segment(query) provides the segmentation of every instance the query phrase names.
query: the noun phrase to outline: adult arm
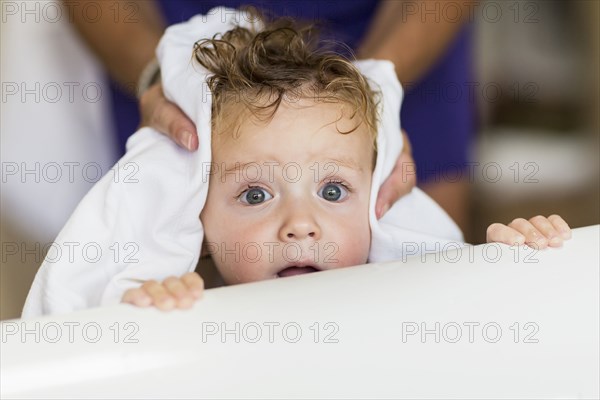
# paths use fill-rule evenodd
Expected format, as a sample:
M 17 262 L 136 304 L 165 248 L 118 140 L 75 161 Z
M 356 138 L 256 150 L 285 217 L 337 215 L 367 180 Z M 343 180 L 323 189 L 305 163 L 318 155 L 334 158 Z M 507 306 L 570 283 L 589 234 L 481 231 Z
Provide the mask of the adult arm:
M 444 53 L 449 45 L 465 22 L 472 18 L 477 1 L 471 0 L 464 0 L 448 3 L 439 0 L 421 1 L 404 1 L 389 0 L 381 2 L 378 8 L 367 33 L 357 51 L 358 58 L 388 59 L 394 63 L 399 80 L 405 85 L 416 81 L 424 75 Z
M 131 94 L 136 94 L 136 85 L 143 69 L 154 57 L 156 47 L 164 31 L 165 27 L 160 11 L 154 1 L 117 2 L 82 0 L 74 1 L 64 0 L 63 2 L 69 13 L 69 18 L 81 36 L 103 64 L 112 78 L 116 81 Z
M 132 96 L 137 95 L 137 84 L 143 70 L 155 56 L 155 50 L 165 29 L 165 23 L 156 1 L 147 0 L 122 2 L 82 0 L 64 0 L 63 3 L 69 14 L 69 19 L 87 44 L 100 60 L 112 78 Z M 195 126 L 176 105 L 168 101 L 164 96 L 160 84 L 155 84 L 143 93 L 140 102 L 142 125 L 151 126 L 171 137 L 178 144 L 191 150 L 197 149 L 198 141 Z M 99 13 L 83 12 L 91 9 L 98 10 Z

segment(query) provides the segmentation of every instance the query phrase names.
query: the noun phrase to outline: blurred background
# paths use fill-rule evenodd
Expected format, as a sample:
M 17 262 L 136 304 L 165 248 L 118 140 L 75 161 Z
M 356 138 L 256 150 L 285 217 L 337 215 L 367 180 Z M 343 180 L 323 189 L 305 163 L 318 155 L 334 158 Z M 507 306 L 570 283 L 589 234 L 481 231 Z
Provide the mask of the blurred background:
M 493 222 L 508 223 L 516 217 L 559 214 L 574 228 L 600 223 L 600 170 L 599 1 L 579 1 L 483 1 L 473 12 L 475 79 L 470 87 L 442 86 L 436 96 L 443 101 L 450 101 L 457 95 L 470 95 L 478 110 L 477 137 L 471 150 L 473 163 L 469 171 L 470 191 L 469 226 L 464 229 L 467 242 L 484 243 L 486 227 Z M 52 242 L 81 198 L 102 175 L 107 174 L 119 155 L 110 116 L 110 101 L 102 68 L 69 24 L 59 2 L 47 1 L 16 2 L 2 1 L 1 62 L 2 99 L 0 120 L 2 177 L 1 200 L 0 320 L 18 317 L 35 274 Z M 452 180 L 451 175 L 438 178 Z
M 496 23 L 479 19 L 477 25 L 476 64 L 478 81 L 483 85 L 488 84 L 490 89 L 479 96 L 480 126 L 473 157 L 483 166 L 489 165 L 487 178 L 479 174 L 472 187 L 472 240 L 478 242 L 485 241 L 485 227 L 494 221 L 509 223 L 515 216 L 549 215 L 557 212 L 573 227 L 597 224 L 600 218 L 599 119 L 599 3 L 592 1 L 522 1 L 516 6 L 514 2 L 499 2 L 509 18 L 502 18 Z M 502 165 L 503 177 L 496 177 L 494 163 Z

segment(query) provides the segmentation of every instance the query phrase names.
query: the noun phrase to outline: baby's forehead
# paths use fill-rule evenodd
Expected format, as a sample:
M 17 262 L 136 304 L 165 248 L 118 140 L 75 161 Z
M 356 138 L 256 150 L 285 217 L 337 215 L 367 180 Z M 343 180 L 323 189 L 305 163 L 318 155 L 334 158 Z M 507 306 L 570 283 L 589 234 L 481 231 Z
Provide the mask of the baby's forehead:
M 317 131 L 335 131 L 342 135 L 352 134 L 361 136 L 365 135 L 375 144 L 376 134 L 365 122 L 361 115 L 347 103 L 340 101 L 321 101 L 310 98 L 302 98 L 292 101 L 284 101 L 272 110 L 255 111 L 245 106 L 244 102 L 238 101 L 226 102 L 219 115 L 213 117 L 213 140 L 222 141 L 236 141 L 245 133 L 250 132 L 254 133 L 271 129 L 280 129 L 280 135 L 293 134 L 299 135 L 313 133 Z M 336 135 L 332 139 L 344 140 Z M 302 129 L 296 129 L 299 125 Z
M 330 139 L 322 141 L 314 140 L 318 144 L 292 142 L 287 146 L 284 140 L 273 144 L 267 139 L 250 144 L 244 140 L 244 132 L 241 138 L 235 139 L 230 136 L 219 144 L 213 147 L 213 154 L 212 161 L 216 163 L 221 171 L 232 173 L 242 171 L 251 178 L 255 175 L 270 176 L 274 173 L 279 176 L 283 170 L 283 176 L 291 176 L 291 181 L 300 180 L 302 174 L 317 180 L 326 176 L 332 176 L 339 173 L 349 173 L 359 177 L 365 174 L 370 175 L 375 167 L 376 154 L 366 141 L 343 141 L 351 136 L 358 136 L 359 132 L 344 134 L 336 132 Z
M 213 133 L 213 161 L 227 164 L 226 168 L 235 168 L 235 163 L 254 163 L 274 165 L 286 165 L 297 163 L 306 167 L 315 163 L 315 169 L 332 168 L 336 170 L 342 168 L 358 171 L 373 171 L 376 156 L 373 135 L 366 124 L 362 123 L 359 116 L 350 114 L 348 109 L 341 103 L 333 103 L 303 102 L 305 103 L 282 104 L 270 118 L 253 115 L 248 111 L 241 115 L 239 107 L 228 110 L 226 117 Z

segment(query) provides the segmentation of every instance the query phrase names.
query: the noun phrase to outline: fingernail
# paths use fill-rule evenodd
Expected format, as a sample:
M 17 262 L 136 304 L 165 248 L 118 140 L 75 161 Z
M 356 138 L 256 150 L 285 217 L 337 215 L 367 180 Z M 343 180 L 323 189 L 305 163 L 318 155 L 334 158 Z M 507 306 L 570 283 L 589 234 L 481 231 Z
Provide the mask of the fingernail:
M 562 230 L 561 233 L 561 237 L 564 239 L 570 239 L 571 237 L 571 231 L 569 230 Z
M 182 293 L 176 293 L 173 295 L 177 300 L 186 299 L 184 298 L 189 298 L 190 296 L 189 294 L 185 292 L 180 292 Z
M 382 218 L 386 213 L 389 209 L 389 204 L 385 204 L 381 209 L 381 210 L 379 214 L 379 218 Z
M 175 305 L 174 303 L 174 299 L 173 298 L 169 296 L 165 296 L 158 299 L 158 303 L 161 304 L 166 307 L 171 307 Z
M 522 235 L 518 235 L 514 238 L 514 242 L 519 245 L 520 245 L 524 244 L 525 240 L 525 237 Z
M 533 238 L 533 242 L 536 244 L 537 248 L 538 249 L 542 249 L 546 247 L 547 245 L 547 241 L 545 237 L 539 234 L 535 231 L 531 232 L 531 234 Z
M 194 300 L 191 296 L 187 296 L 183 298 L 180 298 L 178 301 L 178 307 L 183 308 L 188 308 L 193 304 Z
M 549 242 L 552 247 L 557 247 L 561 245 L 562 244 L 562 240 L 559 236 L 555 236 L 550 239 L 550 242 Z
M 147 306 L 151 304 L 152 300 L 150 296 L 144 295 L 143 296 L 139 296 L 137 299 L 137 304 L 141 306 Z
M 192 135 L 189 131 L 185 131 L 181 134 L 182 140 L 185 144 L 185 146 L 188 150 L 192 150 L 192 143 L 193 139 Z

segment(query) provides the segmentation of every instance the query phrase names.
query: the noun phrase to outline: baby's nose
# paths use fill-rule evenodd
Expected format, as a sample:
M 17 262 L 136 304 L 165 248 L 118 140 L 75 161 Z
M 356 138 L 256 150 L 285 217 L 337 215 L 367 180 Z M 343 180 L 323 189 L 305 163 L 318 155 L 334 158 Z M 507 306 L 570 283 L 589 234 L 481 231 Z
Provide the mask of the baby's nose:
M 319 226 L 311 216 L 305 215 L 301 216 L 295 216 L 284 223 L 280 231 L 281 241 L 302 240 L 309 238 L 313 240 L 319 240 L 321 235 Z
M 305 234 L 304 234 L 301 232 L 295 232 L 297 233 L 291 232 L 287 233 L 287 237 L 291 239 L 292 238 L 299 238 L 309 237 L 313 238 L 315 236 L 315 232 L 312 232 L 312 231 Z

